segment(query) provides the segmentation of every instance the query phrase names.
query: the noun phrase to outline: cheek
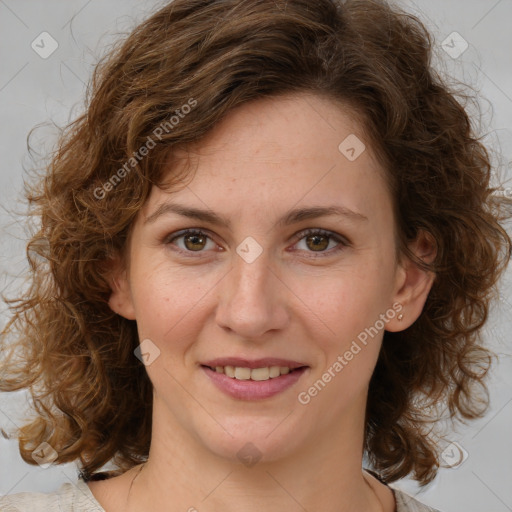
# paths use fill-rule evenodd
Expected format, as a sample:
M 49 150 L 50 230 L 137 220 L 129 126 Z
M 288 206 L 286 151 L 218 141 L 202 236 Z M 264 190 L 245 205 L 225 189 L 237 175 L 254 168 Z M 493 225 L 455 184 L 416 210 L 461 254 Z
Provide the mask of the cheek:
M 369 268 L 365 271 L 352 271 L 326 280 L 322 292 L 316 289 L 309 296 L 315 305 L 314 310 L 315 315 L 310 315 L 310 321 L 321 327 L 317 330 L 310 322 L 309 331 L 315 345 L 322 353 L 318 365 L 301 388 L 299 399 L 301 404 L 309 403 L 313 404 L 314 415 L 325 415 L 325 421 L 337 421 L 344 410 L 364 398 L 379 355 L 383 333 L 381 315 L 386 314 L 388 308 L 386 292 L 389 288 L 388 280 L 378 278 L 383 274 Z
M 140 271 L 132 275 L 132 295 L 136 313 L 138 327 L 140 336 L 152 338 L 163 343 L 171 338 L 177 341 L 189 331 L 195 329 L 199 325 L 198 317 L 201 313 L 203 303 L 208 300 L 209 294 L 219 280 L 219 276 L 215 273 L 201 270 L 197 267 L 187 267 L 172 265 L 166 260 L 154 260 L 152 264 L 148 256 L 147 263 L 144 267 L 139 266 Z
M 341 271 L 331 272 L 326 275 L 299 280 L 294 287 L 296 294 L 315 314 L 311 316 L 311 322 L 318 322 L 319 328 L 329 337 L 335 340 L 342 340 L 349 336 L 353 336 L 366 327 L 373 325 L 378 318 L 390 305 L 388 303 L 391 296 L 391 281 L 388 277 L 391 273 L 390 269 L 384 270 L 379 263 L 367 261 L 364 265 L 347 267 Z

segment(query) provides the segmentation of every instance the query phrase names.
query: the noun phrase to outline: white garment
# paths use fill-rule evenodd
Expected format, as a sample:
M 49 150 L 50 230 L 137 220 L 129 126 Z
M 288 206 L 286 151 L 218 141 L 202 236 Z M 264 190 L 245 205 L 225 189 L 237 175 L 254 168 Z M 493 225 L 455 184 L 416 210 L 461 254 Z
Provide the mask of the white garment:
M 86 483 L 81 478 L 75 484 L 67 483 L 63 484 L 58 491 L 51 493 L 38 493 L 26 492 L 0 497 L 0 512 L 105 512 L 94 496 Z M 390 484 L 390 487 L 393 491 L 397 505 L 396 512 L 439 512 L 439 511 L 422 504 L 404 492 L 394 488 Z

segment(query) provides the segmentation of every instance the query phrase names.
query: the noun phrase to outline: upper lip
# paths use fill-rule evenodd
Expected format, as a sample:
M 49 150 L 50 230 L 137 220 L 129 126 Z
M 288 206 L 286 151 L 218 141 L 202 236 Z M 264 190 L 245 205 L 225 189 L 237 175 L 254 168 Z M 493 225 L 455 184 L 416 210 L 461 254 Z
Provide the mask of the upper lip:
M 225 357 L 223 358 L 217 358 L 201 363 L 204 366 L 208 366 L 214 368 L 218 366 L 223 367 L 227 366 L 240 367 L 244 367 L 252 369 L 258 368 L 271 367 L 271 366 L 288 367 L 294 369 L 309 365 L 303 363 L 291 360 L 279 358 L 263 358 L 251 360 L 235 357 Z

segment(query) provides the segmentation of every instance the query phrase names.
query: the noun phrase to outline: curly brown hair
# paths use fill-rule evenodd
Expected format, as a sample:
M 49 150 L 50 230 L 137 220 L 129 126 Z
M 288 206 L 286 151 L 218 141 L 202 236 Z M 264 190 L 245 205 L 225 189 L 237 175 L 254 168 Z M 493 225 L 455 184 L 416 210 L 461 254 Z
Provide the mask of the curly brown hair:
M 29 389 L 37 415 L 18 432 L 20 451 L 25 462 L 33 463 L 32 450 L 45 440 L 58 451 L 57 463 L 79 460 L 84 475 L 92 475 L 110 460 L 122 472 L 146 459 L 151 441 L 152 387 L 144 366 L 133 354 L 139 342 L 135 321 L 128 320 L 110 310 L 109 263 L 116 254 L 123 256 L 133 220 L 146 201 L 153 185 L 165 187 L 184 182 L 186 174 L 173 176 L 172 183 L 163 183 L 163 164 L 176 149 L 200 142 L 232 109 L 250 100 L 297 92 L 311 92 L 348 107 L 358 117 L 388 177 L 397 220 L 398 252 L 437 275 L 420 318 L 403 332 L 385 332 L 380 356 L 370 383 L 365 426 L 365 453 L 384 481 L 391 482 L 410 474 L 423 485 L 433 480 L 439 466 L 438 445 L 429 430 L 439 403 L 446 407 L 452 420 L 481 417 L 488 403 L 484 378 L 493 359 L 480 337 L 498 281 L 511 255 L 511 241 L 501 222 L 510 217 L 509 200 L 492 189 L 490 156 L 475 133 L 461 96 L 432 68 L 433 41 L 420 19 L 378 0 L 173 0 L 135 28 L 127 38 L 118 42 L 96 67 L 87 94 L 85 112 L 66 127 L 43 175 L 25 188 L 30 215 L 41 223 L 26 247 L 30 268 L 30 287 L 15 299 L 6 300 L 13 314 L 2 333 L 4 359 L 0 390 Z M 422 229 L 432 236 L 437 246 L 436 260 L 426 265 L 406 249 Z M 168 120 L 174 114 L 181 117 L 177 123 Z

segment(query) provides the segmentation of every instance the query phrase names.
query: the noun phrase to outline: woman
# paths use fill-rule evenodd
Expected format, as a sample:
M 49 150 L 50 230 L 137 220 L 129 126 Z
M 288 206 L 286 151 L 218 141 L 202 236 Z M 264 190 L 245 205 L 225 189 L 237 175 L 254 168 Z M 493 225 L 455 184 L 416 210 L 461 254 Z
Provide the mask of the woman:
M 497 280 L 508 262 L 511 240 L 500 223 L 506 216 L 506 199 L 492 194 L 488 154 L 471 129 L 467 113 L 430 66 L 431 41 L 420 21 L 381 2 L 320 0 L 230 1 L 174 0 L 144 22 L 96 68 L 87 112 L 68 128 L 44 178 L 27 192 L 34 214 L 41 218 L 41 228 L 28 245 L 33 271 L 32 285 L 18 301 L 12 300 L 13 317 L 2 336 L 15 336 L 2 381 L 2 390 L 30 389 L 37 417 L 19 431 L 20 451 L 27 463 L 79 461 L 81 478 L 51 494 L 22 493 L 0 499 L 1 510 L 125 511 L 268 510 L 344 512 L 433 511 L 388 484 L 410 474 L 424 486 L 437 474 L 442 446 L 433 427 L 446 406 L 452 419 L 480 417 L 485 409 L 480 390 L 491 359 L 479 336 Z M 365 455 L 372 469 L 362 469 Z M 24 353 L 21 366 L 14 350 Z

